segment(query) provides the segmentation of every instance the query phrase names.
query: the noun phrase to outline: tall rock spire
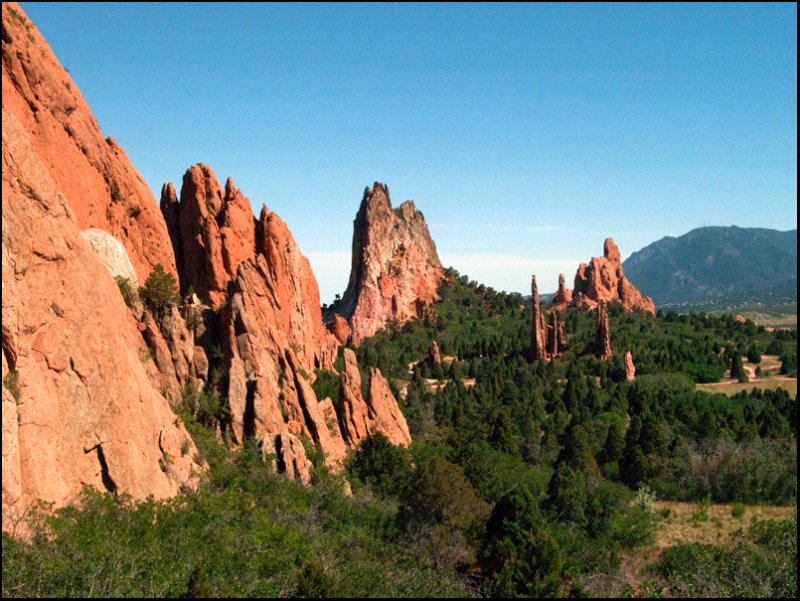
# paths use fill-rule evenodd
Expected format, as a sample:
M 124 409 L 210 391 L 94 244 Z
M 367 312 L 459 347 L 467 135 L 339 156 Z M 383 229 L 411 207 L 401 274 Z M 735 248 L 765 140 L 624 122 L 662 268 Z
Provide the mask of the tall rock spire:
M 549 358 L 547 347 L 547 325 L 545 316 L 541 310 L 536 276 L 532 275 L 531 285 L 532 301 L 531 299 L 532 315 L 531 352 L 532 360 L 545 359 Z
M 425 309 L 438 299 L 438 286 L 443 277 L 443 270 L 423 215 L 409 199 L 394 210 L 390 201 L 388 187 L 376 182 L 372 188 L 366 189 L 354 223 L 351 272 L 348 285 L 340 303 L 332 309 L 346 318 L 350 323 L 352 343 L 358 345 L 364 337 L 371 336 L 390 322 L 401 323 L 421 316 Z
M 600 303 L 597 308 L 596 327 L 596 346 L 599 359 L 606 360 L 612 356 L 612 350 L 610 340 L 610 331 L 607 311 L 605 303 Z

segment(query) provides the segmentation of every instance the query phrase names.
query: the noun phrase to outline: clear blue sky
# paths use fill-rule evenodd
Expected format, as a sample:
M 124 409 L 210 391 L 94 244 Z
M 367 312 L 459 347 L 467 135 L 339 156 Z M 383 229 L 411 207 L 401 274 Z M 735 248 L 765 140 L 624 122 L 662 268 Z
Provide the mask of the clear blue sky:
M 412 197 L 425 215 L 444 262 L 497 289 L 527 291 L 531 272 L 537 273 L 542 291 L 553 291 L 559 270 L 571 280 L 578 262 L 601 253 L 604 237 L 614 236 L 624 256 L 665 235 L 679 235 L 702 225 L 734 225 L 793 229 L 797 223 L 797 10 L 794 4 L 628 5 L 357 5 L 71 4 L 21 3 L 79 86 L 105 133 L 116 138 L 157 194 L 163 181 L 179 182 L 188 165 L 205 161 L 223 181 L 229 174 L 258 209 L 263 202 L 282 216 L 313 264 L 325 302 L 347 286 L 353 219 L 365 186 L 376 180 L 388 183 L 395 204 Z

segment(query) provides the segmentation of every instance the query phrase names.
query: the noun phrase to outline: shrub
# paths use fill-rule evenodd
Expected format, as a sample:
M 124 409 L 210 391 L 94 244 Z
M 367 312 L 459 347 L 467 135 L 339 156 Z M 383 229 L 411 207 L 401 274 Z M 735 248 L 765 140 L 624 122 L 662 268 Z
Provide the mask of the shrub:
M 525 488 L 517 488 L 497 502 L 486 525 L 486 538 L 480 554 L 480 562 L 487 576 L 483 591 L 491 596 L 502 597 L 528 596 L 532 597 L 553 596 L 559 592 L 563 558 L 557 543 L 552 537 L 532 495 Z
M 19 401 L 20 397 L 19 379 L 17 371 L 10 370 L 3 379 L 3 385 L 12 395 L 16 401 Z
M 326 398 L 331 398 L 334 406 L 338 408 L 339 402 L 339 391 L 340 387 L 339 376 L 334 372 L 330 370 L 317 369 L 315 372 L 316 378 L 312 386 L 317 398 L 321 401 Z
M 144 284 L 139 290 L 139 296 L 143 303 L 153 312 L 161 312 L 168 304 L 179 302 L 179 296 L 177 283 L 175 277 L 164 269 L 162 265 L 156 264 Z
M 744 515 L 746 510 L 745 506 L 741 503 L 738 502 L 733 504 L 731 511 L 731 515 L 736 519 L 742 519 Z
M 135 303 L 136 295 L 132 287 L 129 279 L 122 276 L 115 276 L 115 280 L 122 296 L 125 302 L 128 307 L 133 307 Z

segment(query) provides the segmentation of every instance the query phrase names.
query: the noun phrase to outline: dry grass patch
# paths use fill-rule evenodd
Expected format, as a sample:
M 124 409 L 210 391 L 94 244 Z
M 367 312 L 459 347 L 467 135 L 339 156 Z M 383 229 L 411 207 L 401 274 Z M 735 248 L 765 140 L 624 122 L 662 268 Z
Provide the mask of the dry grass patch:
M 662 515 L 666 515 L 656 536 L 655 548 L 662 549 L 682 544 L 700 543 L 707 544 L 726 544 L 737 531 L 742 530 L 747 532 L 754 518 L 758 520 L 790 520 L 795 512 L 794 506 L 743 505 L 737 504 L 718 504 L 706 505 L 702 503 L 661 501 L 655 501 L 654 506 Z M 742 517 L 734 517 L 734 507 L 740 512 L 744 508 Z

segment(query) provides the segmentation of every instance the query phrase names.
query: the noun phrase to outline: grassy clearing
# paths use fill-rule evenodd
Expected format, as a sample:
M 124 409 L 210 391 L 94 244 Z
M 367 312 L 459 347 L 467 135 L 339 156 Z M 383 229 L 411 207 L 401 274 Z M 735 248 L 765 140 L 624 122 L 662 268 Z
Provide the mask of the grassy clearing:
M 762 360 L 758 365 L 746 362 L 746 357 L 742 357 L 744 367 L 751 381 L 744 383 L 740 383 L 735 379 L 727 377 L 720 382 L 696 384 L 696 390 L 712 393 L 720 393 L 731 396 L 743 391 L 749 391 L 756 388 L 773 390 L 779 388 L 787 390 L 791 396 L 795 396 L 797 392 L 797 379 L 779 375 L 781 360 L 777 355 L 762 355 Z M 760 377 L 755 376 L 755 367 L 760 367 L 764 375 Z M 730 376 L 727 370 L 725 376 Z
M 657 501 L 653 505 L 662 515 L 667 514 L 661 521 L 661 526 L 656 536 L 655 548 L 662 549 L 682 544 L 700 543 L 705 544 L 727 544 L 737 531 L 747 532 L 754 520 L 789 520 L 794 514 L 795 506 L 742 505 L 738 504 L 712 504 L 705 507 L 702 503 Z M 744 513 L 739 517 L 734 517 L 734 505 L 744 509 Z

